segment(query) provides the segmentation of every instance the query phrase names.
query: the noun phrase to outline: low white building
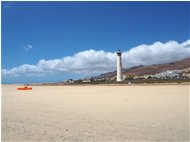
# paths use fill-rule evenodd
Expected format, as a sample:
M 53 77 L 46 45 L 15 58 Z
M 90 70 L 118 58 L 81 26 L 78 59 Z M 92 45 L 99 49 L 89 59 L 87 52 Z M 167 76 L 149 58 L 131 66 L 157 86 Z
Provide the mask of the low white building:
M 86 78 L 81 81 L 85 83 L 87 82 L 91 82 L 90 78 Z
M 182 76 L 182 78 L 189 79 L 190 79 L 190 73 L 183 73 Z
M 182 70 L 167 70 L 167 71 L 156 74 L 151 76 L 152 78 L 163 79 L 175 79 L 180 78 L 180 74 L 182 73 Z

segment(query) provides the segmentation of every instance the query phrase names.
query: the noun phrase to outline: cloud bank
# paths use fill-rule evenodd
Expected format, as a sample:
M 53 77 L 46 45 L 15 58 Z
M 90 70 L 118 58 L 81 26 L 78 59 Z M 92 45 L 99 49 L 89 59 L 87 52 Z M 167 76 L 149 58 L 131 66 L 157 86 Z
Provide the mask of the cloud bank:
M 112 52 L 107 52 L 103 50 L 96 51 L 92 49 L 80 52 L 73 55 L 74 56 L 69 56 L 59 59 L 48 60 L 42 59 L 35 65 L 24 64 L 20 66 L 9 69 L 2 69 L 2 77 L 9 77 L 26 76 L 35 76 L 48 75 L 49 73 L 64 72 L 85 73 L 83 74 L 90 73 L 101 73 L 110 71 L 114 71 L 116 68 L 116 54 Z M 190 57 L 190 39 L 182 43 L 179 43 L 175 41 L 169 41 L 165 43 L 160 42 L 156 42 L 150 45 L 143 45 L 145 44 L 140 45 L 122 53 L 123 68 L 129 68 L 134 66 L 143 65 L 147 66 L 147 65 L 167 63 L 176 61 L 181 59 Z

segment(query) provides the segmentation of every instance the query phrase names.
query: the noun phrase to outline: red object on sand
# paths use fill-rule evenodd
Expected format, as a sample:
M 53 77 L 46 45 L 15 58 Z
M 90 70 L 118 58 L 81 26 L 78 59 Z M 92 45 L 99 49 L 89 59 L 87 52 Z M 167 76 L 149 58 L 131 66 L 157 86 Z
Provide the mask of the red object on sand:
M 17 90 L 32 90 L 32 88 L 27 87 L 23 87 L 21 88 L 17 88 Z

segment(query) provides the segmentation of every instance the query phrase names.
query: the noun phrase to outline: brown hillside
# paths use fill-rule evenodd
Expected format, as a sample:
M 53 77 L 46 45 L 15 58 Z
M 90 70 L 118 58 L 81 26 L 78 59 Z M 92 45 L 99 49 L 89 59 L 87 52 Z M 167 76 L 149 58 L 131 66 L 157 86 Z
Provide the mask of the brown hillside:
M 145 75 L 154 74 L 166 71 L 167 70 L 176 70 L 181 69 L 190 68 L 190 58 L 188 58 L 175 62 L 163 64 L 160 64 L 148 66 L 139 66 L 128 69 L 123 69 L 123 74 L 126 75 Z M 116 76 L 116 71 L 112 72 L 111 72 L 99 75 L 99 76 L 96 77 L 98 78 L 110 78 Z

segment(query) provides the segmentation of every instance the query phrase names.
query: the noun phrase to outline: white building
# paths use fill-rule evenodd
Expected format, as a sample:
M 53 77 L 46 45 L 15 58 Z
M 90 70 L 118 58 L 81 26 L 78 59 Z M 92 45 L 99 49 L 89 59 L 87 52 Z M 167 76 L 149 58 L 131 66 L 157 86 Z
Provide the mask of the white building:
M 167 79 L 180 78 L 180 73 L 182 73 L 182 71 L 180 70 L 167 70 L 167 71 L 156 74 L 151 76 L 153 78 L 163 79 Z

